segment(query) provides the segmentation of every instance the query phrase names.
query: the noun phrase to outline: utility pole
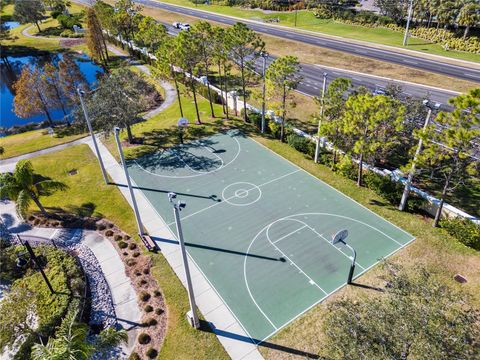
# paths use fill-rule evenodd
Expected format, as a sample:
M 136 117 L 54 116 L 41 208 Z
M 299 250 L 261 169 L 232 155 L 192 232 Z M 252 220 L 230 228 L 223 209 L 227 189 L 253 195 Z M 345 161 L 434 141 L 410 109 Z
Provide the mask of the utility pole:
M 268 52 L 262 52 L 261 55 L 263 60 L 262 75 L 263 79 L 262 98 L 262 109 L 261 128 L 261 133 L 265 133 L 265 112 L 266 84 L 266 65 L 268 56 Z
M 190 307 L 190 311 L 186 314 L 191 326 L 197 329 L 200 327 L 200 322 L 196 310 L 196 305 L 195 301 L 191 276 L 188 263 L 188 259 L 186 251 L 185 246 L 181 224 L 180 215 L 179 216 L 180 211 L 186 207 L 186 203 L 181 201 L 176 202 L 175 204 L 174 199 L 176 199 L 177 195 L 176 193 L 170 192 L 168 195 L 169 200 L 173 207 L 177 233 L 177 235 L 180 245 L 182 257 L 185 273 L 187 285 L 187 290 L 189 299 Z
M 114 133 L 121 161 L 124 171 L 126 178 L 129 191 L 132 202 L 137 223 L 139 235 L 142 237 L 144 236 L 143 228 L 136 200 L 134 193 L 129 175 L 127 166 L 125 161 L 123 152 L 120 140 L 119 135 L 120 128 L 116 127 L 114 129 Z
M 317 137 L 315 153 L 314 161 L 317 163 L 319 162 L 319 156 L 321 141 L 320 137 L 321 125 L 323 117 L 324 111 L 324 99 L 326 91 L 327 79 L 328 75 L 325 71 L 323 74 L 323 82 L 321 98 L 321 104 L 319 120 L 318 124 Z
M 104 165 L 102 157 L 100 153 L 93 129 L 85 106 L 83 97 L 85 93 L 84 91 L 79 88 L 76 89 L 78 95 L 80 99 L 81 105 L 84 115 L 94 146 L 100 166 L 103 177 L 106 184 L 109 184 L 108 178 Z
M 410 4 L 409 5 L 407 21 L 404 37 L 403 42 L 403 46 L 407 46 L 408 39 L 409 33 L 409 28 L 411 20 L 413 9 L 413 0 L 410 0 Z
M 415 174 L 416 164 L 417 159 L 422 149 L 423 145 L 423 139 L 420 137 L 415 154 L 413 159 L 411 168 L 409 172 L 403 193 L 401 201 L 399 206 L 399 210 L 402 211 L 405 209 L 410 191 L 412 181 Z M 432 107 L 428 100 L 424 100 L 423 104 L 428 107 L 428 111 L 423 128 L 425 130 L 428 126 L 431 118 L 432 112 Z

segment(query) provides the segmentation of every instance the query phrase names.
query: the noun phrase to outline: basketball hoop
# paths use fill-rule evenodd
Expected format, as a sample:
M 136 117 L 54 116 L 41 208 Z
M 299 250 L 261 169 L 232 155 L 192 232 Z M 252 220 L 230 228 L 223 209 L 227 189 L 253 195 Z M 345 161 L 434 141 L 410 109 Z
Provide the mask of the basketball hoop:
M 349 234 L 347 229 L 344 229 L 339 231 L 332 237 L 332 241 L 331 241 L 333 245 L 337 244 L 339 242 L 344 242 L 344 241 L 348 236 Z

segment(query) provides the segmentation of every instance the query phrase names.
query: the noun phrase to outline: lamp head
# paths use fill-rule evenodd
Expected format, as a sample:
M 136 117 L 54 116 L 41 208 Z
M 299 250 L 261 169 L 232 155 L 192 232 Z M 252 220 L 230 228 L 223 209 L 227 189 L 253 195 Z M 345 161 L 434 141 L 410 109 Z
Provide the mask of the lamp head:
M 185 208 L 186 207 L 186 203 L 183 201 L 179 201 L 178 204 L 179 209 L 181 210 Z
M 115 127 L 113 128 L 115 129 L 113 129 L 116 134 L 118 134 L 120 132 L 120 128 L 117 126 Z
M 169 201 L 172 202 L 173 202 L 173 198 L 174 200 L 177 196 L 177 194 L 173 192 L 169 192 L 168 195 Z
M 423 105 L 428 107 L 430 103 L 431 102 L 427 99 L 426 99 L 422 101 Z
M 85 91 L 80 88 L 78 88 L 76 89 L 79 94 L 81 95 L 85 95 Z

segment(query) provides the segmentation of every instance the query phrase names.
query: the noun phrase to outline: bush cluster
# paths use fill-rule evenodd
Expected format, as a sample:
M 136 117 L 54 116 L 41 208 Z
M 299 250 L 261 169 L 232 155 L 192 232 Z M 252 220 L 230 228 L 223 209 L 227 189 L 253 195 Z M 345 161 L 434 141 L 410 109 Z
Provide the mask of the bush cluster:
M 480 226 L 468 220 L 459 218 L 452 219 L 447 219 L 440 222 L 440 226 L 445 229 L 448 233 L 456 238 L 460 242 L 467 246 L 475 249 L 480 251 Z
M 313 142 L 306 138 L 302 136 L 300 136 L 294 133 L 293 133 L 287 136 L 287 143 L 296 150 L 303 153 L 308 155 L 313 158 L 315 153 L 315 145 Z

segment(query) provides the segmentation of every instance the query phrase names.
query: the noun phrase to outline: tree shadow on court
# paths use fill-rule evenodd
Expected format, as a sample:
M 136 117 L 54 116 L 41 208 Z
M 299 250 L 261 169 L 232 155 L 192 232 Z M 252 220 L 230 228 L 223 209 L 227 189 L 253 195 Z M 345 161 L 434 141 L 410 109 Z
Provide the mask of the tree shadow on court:
M 172 171 L 178 169 L 190 168 L 193 172 L 209 172 L 217 169 L 222 165 L 222 161 L 215 156 L 210 157 L 202 155 L 197 155 L 190 152 L 193 146 L 187 147 L 175 147 L 167 150 L 163 150 L 160 154 L 157 152 L 145 155 L 135 160 L 138 165 L 145 169 L 153 171 L 156 169 L 161 169 L 165 171 Z M 133 164 L 130 160 L 129 165 Z
M 180 196 L 191 197 L 209 200 L 211 200 L 215 202 L 220 202 L 222 201 L 218 196 L 214 194 L 206 196 L 187 193 L 184 193 L 175 191 L 176 194 Z M 167 194 L 171 192 L 170 190 L 163 190 L 159 189 L 149 188 L 138 186 L 133 186 L 134 189 L 137 189 L 145 191 L 149 191 Z M 127 185 L 126 184 L 122 184 L 110 182 L 109 185 L 114 185 L 120 187 L 127 187 Z
M 189 247 L 215 251 L 222 252 L 230 254 L 243 256 L 245 257 L 249 257 L 266 260 L 271 261 L 275 261 L 286 262 L 286 259 L 282 257 L 277 258 L 260 255 L 238 251 L 210 246 L 185 242 L 185 246 Z M 157 242 L 161 242 L 174 244 L 178 244 L 178 241 L 174 240 L 166 239 L 161 238 L 152 236 L 152 239 Z
M 242 335 L 223 330 L 217 329 L 213 323 L 204 320 L 200 320 L 200 330 L 203 331 L 213 333 L 219 336 L 225 337 L 249 343 L 253 343 L 259 347 L 264 347 L 275 350 L 287 353 L 292 355 L 301 356 L 310 359 L 320 359 L 319 355 L 311 353 L 285 346 L 255 339 Z

